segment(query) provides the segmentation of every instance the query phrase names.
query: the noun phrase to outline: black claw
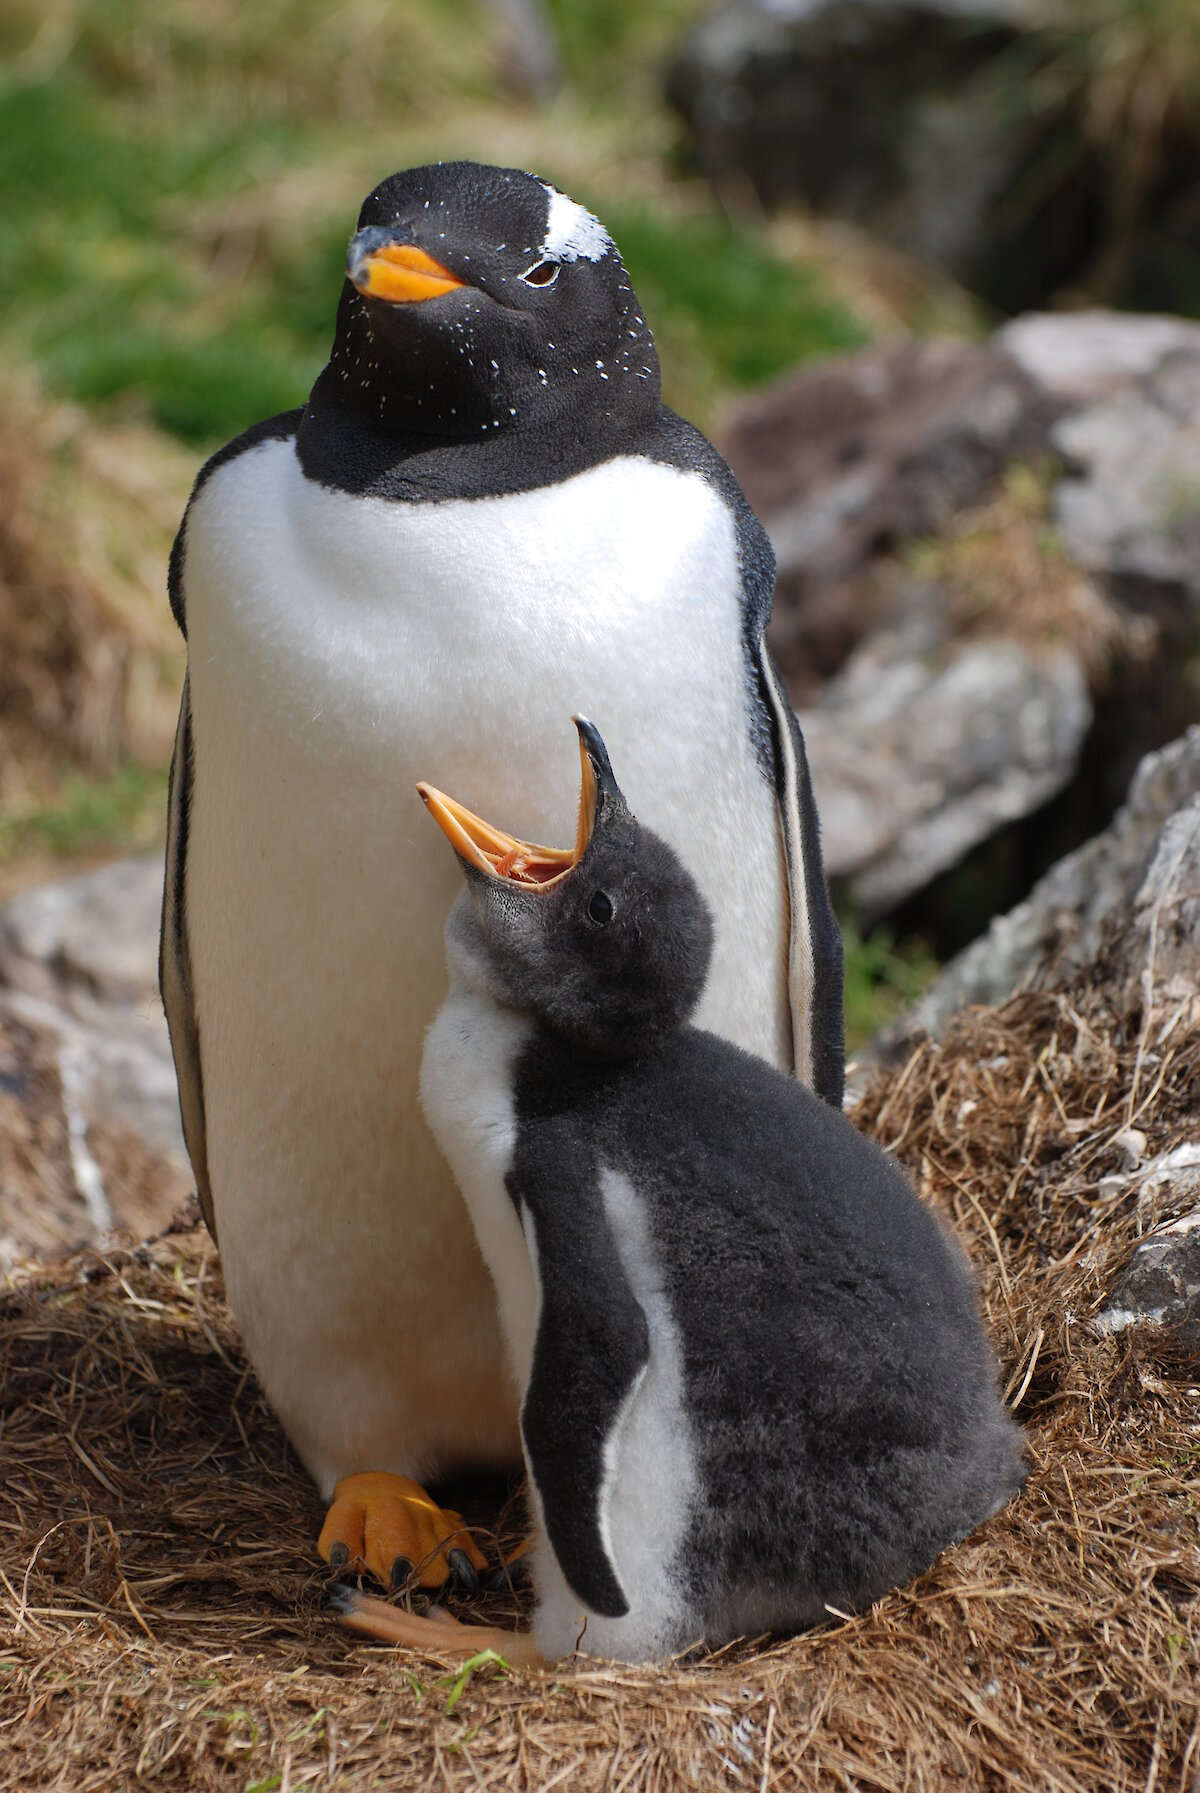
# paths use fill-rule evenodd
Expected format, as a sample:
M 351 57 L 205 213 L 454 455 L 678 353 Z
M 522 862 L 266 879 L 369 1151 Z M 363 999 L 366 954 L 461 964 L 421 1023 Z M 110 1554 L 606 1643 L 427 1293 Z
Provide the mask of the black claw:
M 397 1555 L 392 1562 L 390 1572 L 390 1584 L 393 1591 L 405 1585 L 413 1571 L 413 1562 L 404 1555 Z
M 466 1553 L 460 1548 L 455 1548 L 448 1551 L 447 1560 L 456 1584 L 465 1591 L 471 1593 L 477 1592 L 479 1587 L 478 1574 Z
M 329 1561 L 331 1570 L 334 1574 L 340 1573 L 345 1567 L 349 1559 L 350 1554 L 348 1546 L 343 1542 L 336 1542 L 331 1548 Z
M 498 1592 L 510 1589 L 517 1590 L 525 1588 L 530 1583 L 530 1571 L 526 1557 L 521 1557 L 507 1566 L 503 1566 L 490 1576 L 486 1584 L 488 1591 Z

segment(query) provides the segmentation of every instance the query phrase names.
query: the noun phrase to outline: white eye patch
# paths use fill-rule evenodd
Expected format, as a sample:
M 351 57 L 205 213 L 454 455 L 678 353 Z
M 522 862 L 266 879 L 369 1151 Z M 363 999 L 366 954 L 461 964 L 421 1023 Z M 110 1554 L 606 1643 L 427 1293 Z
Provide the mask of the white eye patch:
M 550 202 L 546 233 L 540 252 L 544 258 L 560 262 L 571 262 L 581 259 L 599 261 L 613 245 L 609 233 L 594 215 L 559 191 L 546 184 Z

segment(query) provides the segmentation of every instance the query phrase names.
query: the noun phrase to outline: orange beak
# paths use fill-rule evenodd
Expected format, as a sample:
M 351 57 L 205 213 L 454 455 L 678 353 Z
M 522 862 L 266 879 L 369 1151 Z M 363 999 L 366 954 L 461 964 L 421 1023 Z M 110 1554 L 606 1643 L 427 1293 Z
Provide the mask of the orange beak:
M 370 227 L 353 237 L 348 250 L 347 275 L 353 285 L 364 295 L 394 303 L 411 303 L 433 298 L 468 284 L 416 246 L 386 239 L 376 227 Z
M 594 768 L 581 737 L 581 796 L 575 846 L 570 849 L 555 849 L 523 841 L 498 830 L 437 789 L 421 781 L 416 790 L 462 860 L 490 876 L 509 881 L 523 888 L 548 888 L 566 876 L 580 860 L 591 838 L 597 811 L 597 786 Z

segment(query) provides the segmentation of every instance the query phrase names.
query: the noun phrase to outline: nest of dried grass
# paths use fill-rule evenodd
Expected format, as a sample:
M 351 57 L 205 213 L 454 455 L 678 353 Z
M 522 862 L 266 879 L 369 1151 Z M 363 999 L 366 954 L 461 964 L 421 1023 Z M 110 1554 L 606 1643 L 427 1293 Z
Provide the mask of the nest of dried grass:
M 189 1227 L 130 1254 L 80 1258 L 18 1278 L 3 1305 L 5 1418 L 0 1436 L 0 1558 L 5 1645 L 0 1653 L 0 1787 L 291 1790 L 341 1787 L 643 1789 L 1054 1789 L 1056 1793 L 1188 1793 L 1200 1783 L 1199 1366 L 1182 1338 L 1151 1329 L 1105 1338 L 1088 1322 L 1143 1231 L 1172 1215 L 1169 1188 L 1148 1199 L 1135 1172 L 1123 1177 L 1114 1135 L 1133 1120 L 1158 1153 L 1194 1132 L 1200 1083 L 1200 1032 L 1176 1030 L 1158 1052 L 1084 983 L 967 1014 L 942 1045 L 927 1044 L 868 1093 L 857 1119 L 907 1162 L 927 1199 L 948 1212 L 975 1259 L 1009 1397 L 1025 1424 L 1033 1473 L 1014 1506 L 868 1613 L 789 1641 L 757 1641 L 648 1671 L 563 1664 L 553 1675 L 506 1675 L 490 1664 L 463 1682 L 417 1660 L 352 1641 L 329 1621 L 312 1549 L 321 1510 L 238 1353 L 207 1236 Z M 495 1596 L 473 1609 L 505 1621 L 513 1606 Z

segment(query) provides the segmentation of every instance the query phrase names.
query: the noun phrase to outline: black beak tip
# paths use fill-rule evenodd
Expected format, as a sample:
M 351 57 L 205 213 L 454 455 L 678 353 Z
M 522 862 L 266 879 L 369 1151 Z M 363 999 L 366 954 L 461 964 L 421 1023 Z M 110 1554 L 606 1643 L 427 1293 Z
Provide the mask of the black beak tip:
M 390 226 L 368 225 L 358 229 L 351 238 L 347 247 L 346 269 L 348 278 L 353 281 L 364 260 L 388 243 L 410 244 L 415 240 L 411 225 L 398 221 Z
M 621 800 L 621 793 L 613 771 L 606 746 L 600 732 L 590 720 L 580 714 L 572 718 L 593 767 L 599 791 L 608 796 Z

